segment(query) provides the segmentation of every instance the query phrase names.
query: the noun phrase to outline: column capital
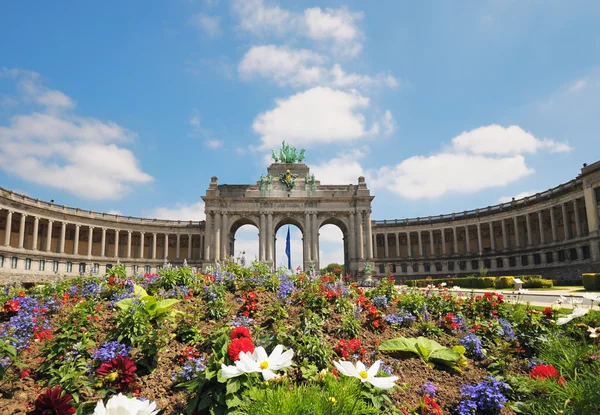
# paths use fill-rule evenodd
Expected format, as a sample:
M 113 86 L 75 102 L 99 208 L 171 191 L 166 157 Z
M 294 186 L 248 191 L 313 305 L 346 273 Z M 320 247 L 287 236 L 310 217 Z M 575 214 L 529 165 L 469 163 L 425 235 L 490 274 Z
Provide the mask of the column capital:
M 87 227 L 91 230 L 94 230 L 96 228 L 93 226 L 89 226 Z
M 103 227 L 102 226 L 102 230 L 105 231 L 109 228 Z
M 26 213 L 21 213 L 21 215 L 24 219 L 25 218 L 28 216 Z
M 51 224 L 55 221 L 51 219 L 48 219 L 48 222 Z
M 80 228 L 81 226 L 81 224 L 75 224 L 76 229 L 77 228 Z
M 127 233 L 131 235 L 133 231 L 131 230 L 127 230 Z

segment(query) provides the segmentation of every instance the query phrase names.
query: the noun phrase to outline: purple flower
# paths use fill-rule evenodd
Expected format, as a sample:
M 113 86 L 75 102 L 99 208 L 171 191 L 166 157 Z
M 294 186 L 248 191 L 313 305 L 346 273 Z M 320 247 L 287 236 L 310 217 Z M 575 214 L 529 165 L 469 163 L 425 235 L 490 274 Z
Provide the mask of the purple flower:
M 206 369 L 206 365 L 204 363 L 205 359 L 202 357 L 197 358 L 193 358 L 186 361 L 184 365 L 179 372 L 174 372 L 171 379 L 179 382 L 183 382 L 192 380 L 196 378 L 198 374 L 202 372 Z
M 107 362 L 120 355 L 124 357 L 128 357 L 131 350 L 127 346 L 116 341 L 108 341 L 103 344 L 93 353 L 91 357 L 102 362 Z
M 434 398 L 437 392 L 437 388 L 435 386 L 432 382 L 425 382 L 422 386 L 420 390 L 420 394 L 423 396 L 427 396 L 430 398 Z
M 277 295 L 277 298 L 285 302 L 289 302 L 289 298 L 294 291 L 295 287 L 293 282 L 287 274 L 279 274 L 279 291 Z
M 388 300 L 386 296 L 384 295 L 380 296 L 376 296 L 372 298 L 372 302 L 375 307 L 382 309 L 386 308 L 388 304 Z
M 397 328 L 398 327 L 409 327 L 416 321 L 416 317 L 409 312 L 401 310 L 394 314 L 386 315 L 384 318 L 385 321 L 393 327 Z
M 479 414 L 494 415 L 499 413 L 507 399 L 504 394 L 509 388 L 507 384 L 497 380 L 489 375 L 487 380 L 473 385 L 461 385 L 461 390 L 462 398 L 456 410 L 458 415 L 470 415 Z
M 481 360 L 485 358 L 485 354 L 483 350 L 482 340 L 475 334 L 469 334 L 461 339 L 460 343 L 474 359 Z

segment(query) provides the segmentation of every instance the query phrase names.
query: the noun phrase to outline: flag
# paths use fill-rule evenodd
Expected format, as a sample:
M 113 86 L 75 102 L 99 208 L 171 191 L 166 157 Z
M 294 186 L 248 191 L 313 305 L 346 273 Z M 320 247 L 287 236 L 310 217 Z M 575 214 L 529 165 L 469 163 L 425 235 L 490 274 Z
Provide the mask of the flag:
M 286 247 L 285 252 L 287 256 L 288 260 L 288 269 L 291 269 L 291 258 L 290 239 L 290 229 L 288 225 L 288 230 L 286 240 Z

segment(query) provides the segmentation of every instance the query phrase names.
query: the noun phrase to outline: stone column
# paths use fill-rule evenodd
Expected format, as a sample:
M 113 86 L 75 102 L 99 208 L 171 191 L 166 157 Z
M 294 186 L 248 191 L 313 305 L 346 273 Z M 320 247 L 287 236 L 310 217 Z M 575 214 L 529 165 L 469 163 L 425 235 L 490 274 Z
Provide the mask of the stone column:
M 424 256 L 423 251 L 422 238 L 421 231 L 417 231 L 418 239 L 418 248 L 419 256 L 422 257 Z
M 503 243 L 503 251 L 509 250 L 508 249 L 508 237 L 506 229 L 506 221 L 504 218 L 501 222 L 501 227 Z
M 489 222 L 489 228 L 491 247 L 491 251 L 494 252 L 496 251 L 496 242 L 495 238 L 494 227 L 493 222 Z
M 377 238 L 377 233 L 374 233 L 372 236 L 371 241 L 372 239 L 373 253 L 373 258 L 377 258 L 377 243 L 376 236 Z M 384 253 L 385 255 L 385 252 Z
M 212 225 L 212 217 L 211 212 L 206 211 L 205 230 L 205 237 L 204 246 L 205 250 L 204 257 L 206 261 L 210 261 L 212 259 L 211 254 L 212 256 L 212 251 L 210 245 L 211 245 Z
M 87 256 L 90 257 L 92 256 L 93 240 L 93 233 L 94 227 L 90 226 L 89 225 L 88 234 L 88 241 L 87 252 Z
M 356 259 L 356 234 L 355 213 L 351 212 L 349 216 L 349 226 L 348 235 L 349 240 L 348 242 L 349 258 L 352 262 L 352 260 Z
M 307 212 L 305 212 L 304 229 L 303 241 L 304 251 L 304 267 L 307 271 L 308 263 L 312 260 L 311 249 L 311 244 L 312 246 L 311 237 L 311 229 L 312 229 L 310 221 L 310 214 Z M 350 217 L 351 225 L 353 222 L 354 214 L 351 212 Z
M 38 250 L 38 243 L 39 223 L 39 218 L 37 215 L 34 219 L 33 238 L 33 248 L 34 250 Z
M 176 259 L 179 259 L 180 257 L 180 233 L 176 234 Z
M 401 254 L 400 255 L 399 237 L 399 233 L 397 232 L 395 232 L 396 251 L 396 257 L 399 258 L 400 258 Z
M 225 211 L 223 214 L 222 212 L 221 231 L 221 256 L 223 260 L 227 259 L 228 255 L 232 255 L 235 253 L 229 253 L 229 242 L 230 242 L 228 226 L 228 215 Z
M 388 234 L 386 233 L 383 234 L 384 238 L 384 256 L 386 259 L 389 258 L 389 249 Z
M 458 254 L 458 241 L 457 228 L 455 227 L 453 227 L 453 245 L 454 255 Z
M 471 252 L 470 242 L 469 227 L 467 224 L 465 227 L 464 225 L 465 233 L 466 252 L 466 254 L 470 254 Z
M 479 221 L 477 224 L 477 229 L 478 247 L 478 252 L 480 256 L 483 254 L 483 244 L 481 228 L 481 224 Z
M 600 260 L 600 250 L 598 246 L 598 239 L 596 239 L 599 234 L 599 221 L 596 197 L 594 188 L 590 185 L 584 188 L 584 198 L 585 202 L 588 226 L 590 237 L 595 238 L 590 240 L 590 256 L 593 262 Z
M 25 227 L 27 214 L 21 214 L 19 230 L 19 232 L 18 247 L 22 249 L 24 247 Z
M 445 228 L 442 228 L 441 231 L 442 249 L 442 253 L 443 255 L 447 255 L 447 251 L 445 239 Z
M 5 238 L 4 245 L 8 247 L 10 246 L 10 242 L 12 229 L 12 219 L 13 211 L 9 210 L 8 210 L 6 223 L 5 232 Z
M 133 231 L 129 230 L 126 232 L 128 233 L 127 240 L 127 257 L 128 259 L 131 258 L 132 239 L 132 232 Z
M 152 233 L 153 237 L 152 244 L 152 259 L 156 259 L 157 251 L 157 233 L 153 232 L 155 233 Z
M 187 258 L 190 260 L 192 260 L 192 234 L 188 234 L 188 245 Z
M 412 256 L 412 248 L 411 243 L 410 232 L 404 232 L 406 233 L 407 243 L 407 250 L 408 258 L 411 258 Z
M 578 238 L 582 236 L 582 229 L 580 217 L 578 204 L 578 200 L 574 198 L 573 203 L 574 213 L 576 229 L 576 235 Z
M 369 260 L 373 258 L 373 252 L 372 239 L 371 234 L 372 236 L 372 231 L 371 216 L 370 211 L 366 211 L 365 214 L 365 223 L 366 231 L 365 229 L 367 244 L 367 251 L 366 253 Z
M 74 245 L 73 250 L 73 254 L 75 255 L 79 255 L 79 243 L 80 227 L 81 225 L 76 223 L 75 228 Z
M 357 211 L 356 216 L 357 214 L 357 219 L 356 223 L 357 227 L 358 243 L 357 247 L 358 249 L 357 255 L 360 260 L 364 260 L 365 257 L 364 252 L 364 243 L 363 220 L 362 211 Z
M 213 245 L 214 251 L 214 258 L 217 262 L 221 260 L 221 252 L 220 248 L 221 242 L 221 213 L 216 211 L 214 218 L 214 241 Z
M 120 232 L 117 228 L 115 231 L 114 251 L 114 257 L 117 258 L 119 257 L 119 232 Z
M 261 261 L 265 261 L 266 257 L 266 248 L 265 244 L 266 238 L 266 216 L 264 212 L 260 212 L 260 216 L 259 243 L 259 260 Z
M 515 233 L 515 240 L 516 248 L 520 248 L 521 246 L 520 241 L 520 237 L 518 225 L 518 216 L 516 216 L 513 218 Z
M 63 222 L 61 224 L 61 230 L 59 247 L 59 251 L 60 253 L 64 253 L 65 248 L 66 228 L 66 224 L 67 223 Z
M 552 242 L 555 243 L 557 242 L 557 227 L 555 215 L 554 211 L 554 207 L 550 207 L 551 228 L 552 232 Z
M 101 257 L 105 257 L 106 245 L 106 232 L 107 228 L 102 228 L 101 248 Z
M 273 230 L 273 216 L 272 212 L 269 212 L 267 216 L 267 260 L 271 262 L 273 261 L 274 244 L 275 242 L 274 240 L 275 236 Z
M 566 241 L 571 238 L 570 237 L 570 224 L 567 212 L 567 208 L 566 203 L 562 203 L 561 207 L 562 213 L 563 224 L 564 236 L 564 240 Z
M 430 245 L 430 249 L 431 251 L 430 256 L 433 257 L 435 256 L 435 245 L 433 232 L 431 229 L 429 232 Z
M 166 262 L 168 258 L 169 242 L 169 237 L 168 233 L 165 233 L 164 238 L 164 243 L 163 254 L 165 262 Z
M 540 238 L 540 244 L 543 245 L 545 244 L 545 235 L 543 223 L 543 211 L 541 210 L 537 212 L 538 216 L 538 223 Z
M 317 216 L 317 212 L 313 212 L 312 215 L 311 221 L 313 228 L 313 235 L 312 240 L 313 244 L 312 248 L 313 260 L 315 262 L 315 266 L 318 270 L 319 254 L 319 229 Z
M 140 232 L 140 243 L 139 258 L 142 259 L 144 258 L 145 238 L 145 232 Z
M 526 221 L 527 240 L 527 244 L 529 247 L 533 246 L 533 238 L 530 219 L 530 215 L 528 214 L 525 215 Z

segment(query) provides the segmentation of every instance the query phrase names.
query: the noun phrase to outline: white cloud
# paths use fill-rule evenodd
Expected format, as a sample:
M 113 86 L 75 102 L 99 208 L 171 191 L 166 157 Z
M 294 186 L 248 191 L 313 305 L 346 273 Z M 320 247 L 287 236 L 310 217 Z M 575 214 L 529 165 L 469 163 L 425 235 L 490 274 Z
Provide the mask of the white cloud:
M 573 93 L 581 91 L 587 86 L 588 80 L 584 78 L 575 81 L 568 89 L 569 92 Z
M 356 92 L 346 92 L 324 87 L 316 87 L 287 98 L 276 101 L 277 106 L 273 109 L 257 116 L 253 123 L 253 130 L 261 135 L 261 148 L 268 148 L 278 145 L 283 139 L 292 144 L 308 146 L 318 143 L 347 141 L 371 136 L 378 132 L 378 124 L 374 123 L 369 129 L 364 115 L 361 111 L 369 107 L 369 99 Z
M 254 259 L 259 259 L 259 246 L 258 229 L 252 225 L 242 225 L 236 232 L 234 236 L 235 239 L 233 256 L 236 257 L 243 252 L 248 266 Z
M 194 221 L 200 221 L 205 220 L 205 207 L 203 201 L 189 204 L 179 203 L 172 207 L 157 207 L 153 209 L 146 214 L 147 217 L 152 218 L 169 220 Z
M 315 174 L 315 178 L 325 184 L 337 184 L 342 185 L 358 183 L 358 177 L 366 175 L 359 161 L 364 155 L 360 150 L 353 151 L 339 154 L 333 158 L 322 163 L 311 166 L 311 172 Z
M 122 216 L 123 215 L 121 211 L 117 210 L 108 210 L 110 211 L 105 212 L 109 214 Z
M 6 126 L 0 126 L 0 168 L 25 180 L 42 185 L 63 189 L 85 198 L 94 199 L 114 199 L 122 196 L 131 189 L 132 184 L 147 183 L 153 180 L 151 176 L 141 170 L 133 153 L 120 145 L 136 140 L 137 135 L 113 122 L 105 122 L 95 118 L 78 116 L 71 111 L 75 106 L 74 101 L 62 92 L 49 89 L 42 85 L 39 74 L 29 71 L 5 69 L 2 74 L 15 80 L 20 91 L 19 102 L 42 106 L 37 111 L 13 116 Z
M 238 71 L 241 78 L 246 80 L 259 77 L 271 80 L 280 86 L 303 87 L 321 85 L 339 88 L 366 88 L 378 86 L 384 86 L 392 88 L 399 86 L 397 80 L 390 74 L 379 73 L 374 78 L 370 76 L 344 72 L 340 65 L 336 64 L 329 68 L 324 65 L 328 59 L 322 55 L 306 49 L 296 49 L 285 46 L 267 45 L 253 46 L 243 57 L 238 66 Z
M 462 133 L 451 140 L 453 150 L 459 152 L 470 152 L 476 154 L 485 154 L 506 155 L 528 153 L 535 153 L 539 150 L 548 150 L 552 152 L 566 152 L 573 149 L 567 143 L 563 143 L 548 139 L 539 139 L 535 137 L 530 133 L 525 131 L 520 127 L 516 125 L 505 127 L 494 124 L 489 126 L 481 127 Z
M 190 19 L 190 24 L 203 33 L 211 37 L 218 37 L 221 33 L 220 22 L 220 18 L 217 16 L 210 16 L 202 13 L 198 13 L 193 15 Z
M 487 188 L 504 186 L 530 174 L 535 171 L 526 166 L 524 156 L 516 155 L 508 157 L 489 157 L 480 155 L 445 153 L 441 153 L 430 157 L 416 156 L 403 160 L 400 164 L 391 167 L 385 166 L 376 171 L 370 181 L 373 187 L 385 188 L 408 199 L 431 199 L 452 193 L 464 194 L 476 192 Z
M 279 7 L 267 5 L 263 0 L 234 0 L 233 9 L 240 19 L 240 28 L 256 35 L 265 35 L 274 34 L 280 36 L 292 34 L 312 40 L 324 47 L 330 48 L 337 54 L 347 56 L 355 56 L 361 51 L 364 38 L 362 31 L 357 27 L 357 22 L 363 18 L 363 14 L 359 12 L 353 12 L 344 6 L 337 9 L 322 9 L 318 7 L 306 9 L 301 13 L 292 12 Z
M 386 110 L 383 117 L 382 118 L 381 123 L 383 127 L 383 133 L 387 135 L 392 134 L 395 130 L 396 125 L 394 121 L 391 112 L 392 111 Z
M 192 114 L 189 119 L 189 125 L 196 129 L 200 127 L 200 116 L 197 110 L 194 110 Z
M 212 149 L 216 149 L 222 147 L 224 143 L 222 142 L 224 141 L 213 139 L 208 139 L 204 141 L 204 144 L 208 147 Z
M 538 190 L 533 190 L 531 191 L 525 191 L 517 194 L 513 196 L 503 196 L 498 199 L 497 203 L 507 203 L 512 201 L 513 199 L 518 200 L 529 196 L 534 195 L 541 192 Z

